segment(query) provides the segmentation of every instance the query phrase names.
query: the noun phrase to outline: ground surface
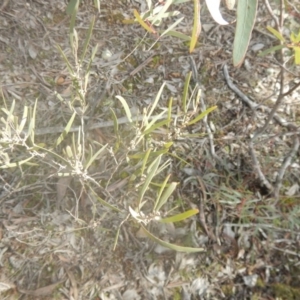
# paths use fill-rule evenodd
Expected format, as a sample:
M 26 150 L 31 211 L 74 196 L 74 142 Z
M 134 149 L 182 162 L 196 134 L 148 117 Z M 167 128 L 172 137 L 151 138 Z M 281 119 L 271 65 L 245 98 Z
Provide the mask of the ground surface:
M 290 129 L 273 121 L 264 135 L 254 143 L 254 149 L 263 173 L 269 182 L 276 183 L 276 177 L 289 153 L 294 150 L 289 168 L 285 171 L 278 199 L 271 197 L 258 176 L 249 149 L 249 137 L 264 124 L 267 113 L 265 107 L 271 107 L 276 99 L 277 77 L 279 70 L 272 57 L 258 58 L 256 48 L 271 46 L 274 41 L 264 28 L 272 22 L 266 11 L 260 10 L 245 64 L 237 70 L 232 67 L 231 60 L 234 26 L 220 27 L 213 22 L 205 8 L 201 10 L 203 27 L 199 44 L 192 55 L 202 92 L 202 101 L 188 107 L 188 114 L 192 115 L 216 105 L 217 109 L 204 121 L 185 127 L 182 101 L 185 78 L 192 69 L 187 44 L 174 37 L 163 37 L 156 43 L 156 35 L 147 34 L 139 24 L 124 24 L 123 20 L 133 18 L 133 10 L 146 11 L 146 1 L 101 1 L 101 14 L 97 13 L 91 1 L 82 1 L 76 20 L 80 54 L 83 48 L 92 16 L 96 15 L 95 26 L 87 52 L 86 64 L 96 44 L 98 49 L 93 61 L 84 99 L 76 91 L 76 85 L 59 50 L 59 46 L 74 68 L 77 64 L 69 44 L 70 16 L 66 15 L 66 4 L 61 0 L 3 1 L 0 11 L 1 132 L 0 207 L 0 291 L 2 299 L 276 299 L 300 299 L 299 242 L 300 197 L 298 184 L 300 176 L 299 151 L 295 144 L 296 136 Z M 150 223 L 146 227 L 162 240 L 184 246 L 204 248 L 202 252 L 189 254 L 171 251 L 147 238 L 137 222 L 127 214 L 129 206 L 137 209 L 140 188 L 145 181 L 140 174 L 143 154 L 149 149 L 163 151 L 162 162 L 168 162 L 168 167 L 157 177 L 156 182 L 162 182 L 167 174 L 171 174 L 170 180 L 179 183 L 171 199 L 163 208 L 163 212 L 174 211 L 178 213 L 193 208 L 200 208 L 200 214 L 179 223 Z M 139 123 L 133 126 L 120 122 L 118 130 L 113 126 L 111 109 L 119 120 L 124 120 L 125 113 L 116 96 L 121 95 L 127 102 L 133 116 L 140 116 L 149 109 L 164 81 L 166 85 L 154 113 L 159 114 L 169 105 L 172 96 L 172 125 L 162 126 L 139 141 L 139 135 L 146 125 Z M 175 7 L 182 14 L 165 20 L 158 29 L 164 30 L 179 17 L 185 17 L 176 30 L 191 35 L 193 9 L 192 1 Z M 299 95 L 296 91 L 287 97 L 279 110 L 280 117 L 293 124 L 299 124 Z M 228 88 L 223 73 L 225 63 L 235 85 L 263 109 L 250 109 Z M 36 102 L 34 142 L 16 127 L 24 117 L 24 106 L 28 107 L 26 129 L 33 116 Z M 71 128 L 88 123 L 86 130 L 68 134 L 56 148 L 55 143 L 70 119 L 74 111 L 78 112 Z M 151 211 L 157 187 L 153 186 L 143 197 L 145 214 Z M 104 145 L 108 145 L 84 173 L 80 165 L 75 165 L 98 151 Z M 287 73 L 285 81 L 292 86 L 297 81 L 294 75 Z M 234 13 L 223 9 L 224 17 L 234 21 Z M 297 14 L 289 17 L 292 26 L 297 26 Z M 150 56 L 150 61 L 138 72 L 134 71 Z M 292 72 L 299 75 L 299 69 L 289 66 Z M 106 121 L 111 122 L 106 126 L 93 126 Z M 190 96 L 195 85 L 195 77 L 191 83 Z M 113 252 L 116 235 L 119 229 L 118 241 Z M 20 118 L 12 120 L 11 114 Z M 166 150 L 165 144 L 173 142 Z

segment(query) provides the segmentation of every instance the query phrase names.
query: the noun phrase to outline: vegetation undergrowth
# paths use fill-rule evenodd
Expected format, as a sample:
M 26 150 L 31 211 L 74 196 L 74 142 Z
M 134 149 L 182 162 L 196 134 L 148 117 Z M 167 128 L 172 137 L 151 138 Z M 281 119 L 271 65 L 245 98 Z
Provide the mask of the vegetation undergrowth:
M 282 273 L 273 276 L 267 284 L 261 284 L 261 278 L 270 278 L 270 270 L 257 259 L 262 252 L 266 261 L 271 262 L 275 253 L 280 253 L 291 261 L 283 267 L 290 272 L 298 254 L 296 248 L 288 249 L 288 245 L 297 240 L 300 225 L 299 186 L 291 184 L 297 176 L 299 143 L 292 123 L 280 122 L 275 108 L 300 84 L 296 83 L 288 90 L 284 92 L 284 58 L 294 56 L 294 64 L 299 63 L 299 33 L 290 33 L 290 42 L 283 37 L 282 28 L 267 28 L 282 44 L 263 51 L 260 56 L 270 55 L 275 51 L 281 51 L 280 90 L 273 110 L 267 110 L 267 120 L 244 137 L 231 143 L 225 140 L 231 138 L 226 130 L 216 129 L 213 120 L 218 110 L 216 105 L 206 107 L 194 61 L 191 56 L 191 71 L 185 76 L 182 93 L 176 102 L 166 91 L 167 81 L 163 82 L 148 106 L 135 108 L 122 92 L 109 97 L 105 90 L 90 96 L 90 85 L 94 75 L 92 67 L 99 49 L 98 45 L 92 47 L 91 40 L 96 20 L 94 16 L 82 41 L 76 29 L 76 17 L 79 7 L 79 1 L 71 1 L 67 11 L 71 16 L 69 35 L 70 47 L 66 49 L 57 44 L 56 48 L 68 72 L 67 79 L 71 81 L 68 93 L 55 93 L 62 108 L 63 125 L 47 129 L 44 135 L 38 118 L 39 100 L 35 100 L 33 105 L 24 105 L 21 118 L 15 103 L 2 94 L 0 154 L 1 161 L 0 170 L 7 170 L 21 181 L 17 185 L 17 191 L 29 190 L 36 187 L 48 189 L 49 184 L 56 186 L 56 194 L 46 199 L 44 192 L 35 192 L 23 206 L 33 215 L 36 207 L 45 206 L 51 212 L 66 212 L 78 226 L 71 229 L 64 229 L 64 233 L 89 234 L 89 230 L 99 231 L 108 238 L 103 242 L 107 252 L 113 250 L 116 254 L 131 239 L 130 235 L 133 231 L 139 238 L 154 242 L 156 252 L 163 254 L 170 250 L 187 253 L 199 252 L 207 255 L 202 269 L 191 270 L 203 284 L 214 267 L 224 273 L 241 276 L 246 287 L 259 290 L 263 294 L 268 288 L 274 296 L 282 297 L 286 289 L 285 283 L 280 284 L 272 278 L 281 278 Z M 152 44 L 142 38 L 135 49 L 145 47 L 154 48 L 163 37 L 172 36 L 190 43 L 190 53 L 196 47 L 200 23 L 194 22 L 192 38 L 173 30 L 182 21 L 181 17 L 165 30 L 156 30 L 164 19 L 177 16 L 179 11 L 167 12 L 173 1 L 168 1 L 161 12 L 147 1 L 149 8 L 144 14 L 134 10 L 134 20 L 125 20 L 127 24 L 137 23 L 156 39 Z M 289 133 L 296 138 L 285 147 L 271 135 L 269 123 L 273 116 Z M 235 296 L 235 285 L 228 281 L 220 284 L 223 295 L 230 297 Z M 264 142 L 281 146 L 276 155 L 264 152 Z M 243 259 L 249 264 L 249 270 L 238 268 Z M 183 277 L 191 278 L 191 273 L 186 273 L 178 267 Z M 298 293 L 297 288 L 290 288 L 291 298 Z M 195 0 L 195 18 L 201 13 Z M 249 102 L 252 112 L 261 109 Z M 54 226 L 48 225 L 49 232 L 55 232 Z M 100 2 L 95 0 L 96 7 L 100 10 Z M 238 64 L 242 63 L 244 56 L 238 58 Z M 178 5 L 185 2 L 177 0 L 173 3 Z M 136 242 L 139 247 L 143 249 L 143 243 Z M 212 242 L 212 247 L 207 246 L 208 240 Z M 130 75 L 127 79 L 129 86 L 131 79 Z M 130 74 L 135 73 L 138 64 Z M 276 273 L 277 269 L 272 267 L 272 272 Z M 178 298 L 178 288 L 174 294 Z M 294 170 L 287 176 L 289 169 Z M 114 105 L 105 106 L 109 102 Z

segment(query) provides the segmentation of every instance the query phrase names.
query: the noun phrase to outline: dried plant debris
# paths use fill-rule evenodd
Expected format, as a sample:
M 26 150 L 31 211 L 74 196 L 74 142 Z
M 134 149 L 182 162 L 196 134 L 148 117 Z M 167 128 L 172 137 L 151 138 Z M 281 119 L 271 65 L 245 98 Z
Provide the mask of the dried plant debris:
M 0 6 L 0 103 L 0 291 L 1 299 L 299 299 L 299 261 L 300 220 L 299 187 L 300 170 L 299 153 L 299 67 L 291 65 L 289 53 L 284 51 L 281 63 L 275 56 L 258 56 L 258 52 L 273 45 L 275 38 L 264 29 L 274 25 L 281 14 L 269 15 L 263 2 L 259 6 L 257 20 L 244 64 L 236 70 L 230 64 L 235 23 L 222 27 L 214 25 L 205 8 L 201 8 L 202 31 L 193 53 L 188 53 L 193 11 L 192 2 L 175 1 L 165 10 L 172 1 L 106 1 L 75 1 L 36 1 L 4 1 Z M 298 21 L 297 5 L 287 1 L 288 23 L 293 27 Z M 228 20 L 234 19 L 236 6 L 233 0 L 221 5 Z

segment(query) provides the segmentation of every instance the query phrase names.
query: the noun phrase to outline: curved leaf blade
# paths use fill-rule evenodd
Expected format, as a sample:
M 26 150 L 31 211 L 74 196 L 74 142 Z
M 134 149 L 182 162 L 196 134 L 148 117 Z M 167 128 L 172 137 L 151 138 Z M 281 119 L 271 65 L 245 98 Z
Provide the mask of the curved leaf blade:
M 240 67 L 243 62 L 245 56 L 247 51 L 251 36 L 256 17 L 257 8 L 258 0 L 244 0 L 242 1 L 238 1 L 237 12 L 237 22 L 235 36 L 234 40 L 233 59 L 233 63 L 235 67 Z
M 217 106 L 215 106 L 208 108 L 208 109 L 201 113 L 199 115 L 189 122 L 186 124 L 189 126 L 198 122 L 204 118 L 204 117 L 217 108 Z
M 192 35 L 191 39 L 189 52 L 192 53 L 195 47 L 199 36 L 201 32 L 201 28 L 200 13 L 200 0 L 194 0 L 194 22 L 193 26 Z
M 134 15 L 137 20 L 142 27 L 147 31 L 151 33 L 156 33 L 154 29 L 153 30 L 150 26 L 149 27 L 146 23 L 142 18 L 136 9 L 134 9 Z
M 279 32 L 275 29 L 270 26 L 267 26 L 267 29 L 279 40 L 283 42 L 285 42 L 285 40 L 281 33 Z
M 165 218 L 159 220 L 159 222 L 164 223 L 172 223 L 182 221 L 200 212 L 199 211 L 198 209 L 192 209 L 187 211 L 186 211 L 182 213 L 169 217 Z
M 228 25 L 229 23 L 225 20 L 223 18 L 219 9 L 220 5 L 220 0 L 206 0 L 206 4 L 210 13 L 212 17 L 215 21 L 216 22 L 221 25 Z

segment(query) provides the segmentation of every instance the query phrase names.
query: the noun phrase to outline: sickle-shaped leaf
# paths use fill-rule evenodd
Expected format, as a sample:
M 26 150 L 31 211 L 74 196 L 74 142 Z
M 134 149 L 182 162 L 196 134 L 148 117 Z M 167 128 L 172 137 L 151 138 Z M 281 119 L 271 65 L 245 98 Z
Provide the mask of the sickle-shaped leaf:
M 194 0 L 194 22 L 192 34 L 190 45 L 190 49 L 189 50 L 191 54 L 196 46 L 197 40 L 201 32 L 201 28 L 200 13 L 200 0 Z
M 187 211 L 186 211 L 183 213 L 178 214 L 170 217 L 164 218 L 159 220 L 159 222 L 164 223 L 171 223 L 178 222 L 184 220 L 185 220 L 190 217 L 200 212 L 199 211 L 198 209 L 192 209 Z
M 243 61 L 248 47 L 256 17 L 257 8 L 258 0 L 244 0 L 238 1 L 237 10 L 237 22 L 235 36 L 234 40 L 233 59 L 233 63 L 235 67 L 240 67 Z
M 136 9 L 134 9 L 134 15 L 137 20 L 144 29 L 151 33 L 156 33 L 154 29 L 153 30 L 150 26 L 149 27 L 146 23 L 142 18 Z
M 218 24 L 223 25 L 228 25 L 229 23 L 225 20 L 223 18 L 219 9 L 221 0 L 206 0 L 206 4 L 210 13 L 212 17 Z M 242 0 L 238 2 L 242 2 L 245 0 Z
M 278 39 L 283 42 L 285 42 L 285 40 L 281 33 L 279 32 L 275 29 L 270 26 L 267 26 L 267 29 Z

